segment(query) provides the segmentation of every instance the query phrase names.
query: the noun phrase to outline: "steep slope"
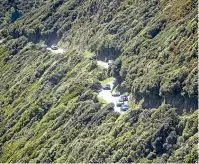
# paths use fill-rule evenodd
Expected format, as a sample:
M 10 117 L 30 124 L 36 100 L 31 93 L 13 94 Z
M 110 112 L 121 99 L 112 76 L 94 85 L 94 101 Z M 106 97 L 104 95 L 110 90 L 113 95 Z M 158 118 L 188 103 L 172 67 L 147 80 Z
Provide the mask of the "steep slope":
M 1 17 L 1 37 L 4 41 L 0 45 L 0 107 L 0 162 L 7 162 L 180 162 L 192 163 L 197 162 L 198 126 L 197 53 L 198 49 L 197 20 L 197 0 L 182 0 L 178 1 L 172 0 L 135 1 L 127 0 L 106 0 L 100 1 L 74 0 L 38 1 L 38 6 L 33 8 L 33 4 L 22 1 L 5 2 L 1 0 L 0 4 L 3 4 Z M 120 92 L 127 92 L 130 96 L 130 109 L 123 115 L 113 112 L 111 104 L 104 104 L 97 97 L 101 81 L 111 76 L 118 79 Z M 56 43 L 68 51 L 63 54 L 54 54 L 40 46 L 44 42 L 49 45 Z M 104 60 L 115 59 L 114 65 L 107 70 L 97 66 L 96 60 L 90 60 L 90 55 L 96 55 L 97 59 Z

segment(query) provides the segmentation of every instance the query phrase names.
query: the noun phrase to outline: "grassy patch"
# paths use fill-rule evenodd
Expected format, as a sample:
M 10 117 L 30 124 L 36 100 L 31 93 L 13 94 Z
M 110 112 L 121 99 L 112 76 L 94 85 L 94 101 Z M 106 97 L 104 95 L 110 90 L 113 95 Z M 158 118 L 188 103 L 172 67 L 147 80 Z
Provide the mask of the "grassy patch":
M 106 79 L 102 81 L 99 82 L 103 85 L 106 84 L 114 80 L 114 77 L 111 77 Z
M 103 99 L 99 97 L 98 98 L 99 102 L 104 103 L 102 104 L 107 104 L 107 102 Z
M 8 52 L 7 52 L 5 47 L 1 47 L 3 48 L 0 48 L 0 68 L 1 68 L 0 72 L 3 73 L 7 71 L 10 67 L 10 64 L 7 64 L 3 61 L 5 57 L 9 56 Z
M 95 56 L 95 54 L 87 50 L 84 52 L 84 57 L 87 58 L 89 58 Z

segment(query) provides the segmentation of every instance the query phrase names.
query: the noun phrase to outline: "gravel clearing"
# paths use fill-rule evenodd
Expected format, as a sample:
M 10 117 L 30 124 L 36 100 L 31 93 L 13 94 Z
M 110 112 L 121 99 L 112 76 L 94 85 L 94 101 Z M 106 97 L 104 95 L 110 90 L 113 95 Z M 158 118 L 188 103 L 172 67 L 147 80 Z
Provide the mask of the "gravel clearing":
M 48 47 L 47 50 L 48 50 L 55 54 L 62 54 L 66 52 L 67 51 L 61 48 L 59 48 L 56 50 L 52 50 L 52 49 Z

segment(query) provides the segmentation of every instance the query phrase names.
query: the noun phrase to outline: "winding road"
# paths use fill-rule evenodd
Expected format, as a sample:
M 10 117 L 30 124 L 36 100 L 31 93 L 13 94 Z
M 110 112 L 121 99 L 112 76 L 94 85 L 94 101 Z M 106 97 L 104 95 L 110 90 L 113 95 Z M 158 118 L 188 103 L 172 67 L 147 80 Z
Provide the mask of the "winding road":
M 116 105 L 116 103 L 119 98 L 120 97 L 116 97 L 112 96 L 111 91 L 113 87 L 113 81 L 115 80 L 113 80 L 110 82 L 106 84 L 110 84 L 111 88 L 111 90 L 104 90 L 100 91 L 98 97 L 104 100 L 108 103 L 113 103 L 114 105 L 114 111 L 119 113 L 122 114 L 125 112 L 123 111 L 121 111 L 119 106 L 118 108 Z M 108 69 L 109 66 L 108 63 L 101 61 L 97 61 L 97 63 L 98 65 L 103 67 L 107 69 Z
M 125 112 L 123 111 L 121 111 L 119 106 L 118 108 L 116 105 L 116 103 L 119 98 L 120 97 L 116 97 L 112 96 L 111 91 L 113 87 L 113 81 L 115 80 L 113 80 L 110 82 L 106 84 L 110 84 L 111 88 L 111 90 L 104 90 L 100 91 L 99 95 L 97 96 L 100 98 L 104 100 L 108 103 L 113 103 L 114 105 L 114 111 L 119 113 L 122 114 Z M 63 53 L 67 51 L 61 48 L 59 48 L 56 50 L 52 50 L 52 49 L 48 47 L 47 50 L 48 50 L 55 54 L 63 54 Z M 97 61 L 98 66 L 100 66 L 104 68 L 108 69 L 109 66 L 107 62 L 101 61 Z
M 107 70 L 109 66 L 108 63 L 107 63 L 103 61 L 98 61 L 97 59 L 97 64 L 100 66 L 106 68 Z
M 66 50 L 61 48 L 59 48 L 56 50 L 54 50 L 49 47 L 46 49 L 48 50 L 55 54 L 62 54 L 66 52 Z
M 103 90 L 99 93 L 98 97 L 104 100 L 108 103 L 113 103 L 114 105 L 114 111 L 119 113 L 122 114 L 125 112 L 123 111 L 122 111 L 119 109 L 121 108 L 116 106 L 116 102 L 119 98 L 120 97 L 116 97 L 112 96 L 111 91 L 111 90 Z M 113 81 L 110 82 L 106 84 L 110 84 L 112 90 L 113 87 Z

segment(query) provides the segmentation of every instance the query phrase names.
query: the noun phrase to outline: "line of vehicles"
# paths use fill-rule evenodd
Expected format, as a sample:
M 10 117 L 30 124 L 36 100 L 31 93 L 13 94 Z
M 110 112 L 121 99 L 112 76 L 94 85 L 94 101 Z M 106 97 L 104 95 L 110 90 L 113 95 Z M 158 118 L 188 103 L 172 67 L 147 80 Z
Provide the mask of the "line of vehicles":
M 53 50 L 58 50 L 58 46 L 55 44 L 53 44 L 50 48 Z M 42 44 L 41 46 L 42 48 L 46 48 L 49 47 L 45 44 Z
M 125 111 L 129 109 L 128 102 L 128 96 L 124 95 L 120 95 L 122 94 L 118 91 L 115 91 L 111 92 L 111 95 L 114 97 L 118 97 L 118 99 L 116 101 L 116 105 L 118 108 L 119 106 L 121 111 Z M 111 90 L 111 86 L 110 84 L 106 84 L 102 86 L 102 89 L 105 90 Z M 114 84 L 114 81 L 113 82 Z

